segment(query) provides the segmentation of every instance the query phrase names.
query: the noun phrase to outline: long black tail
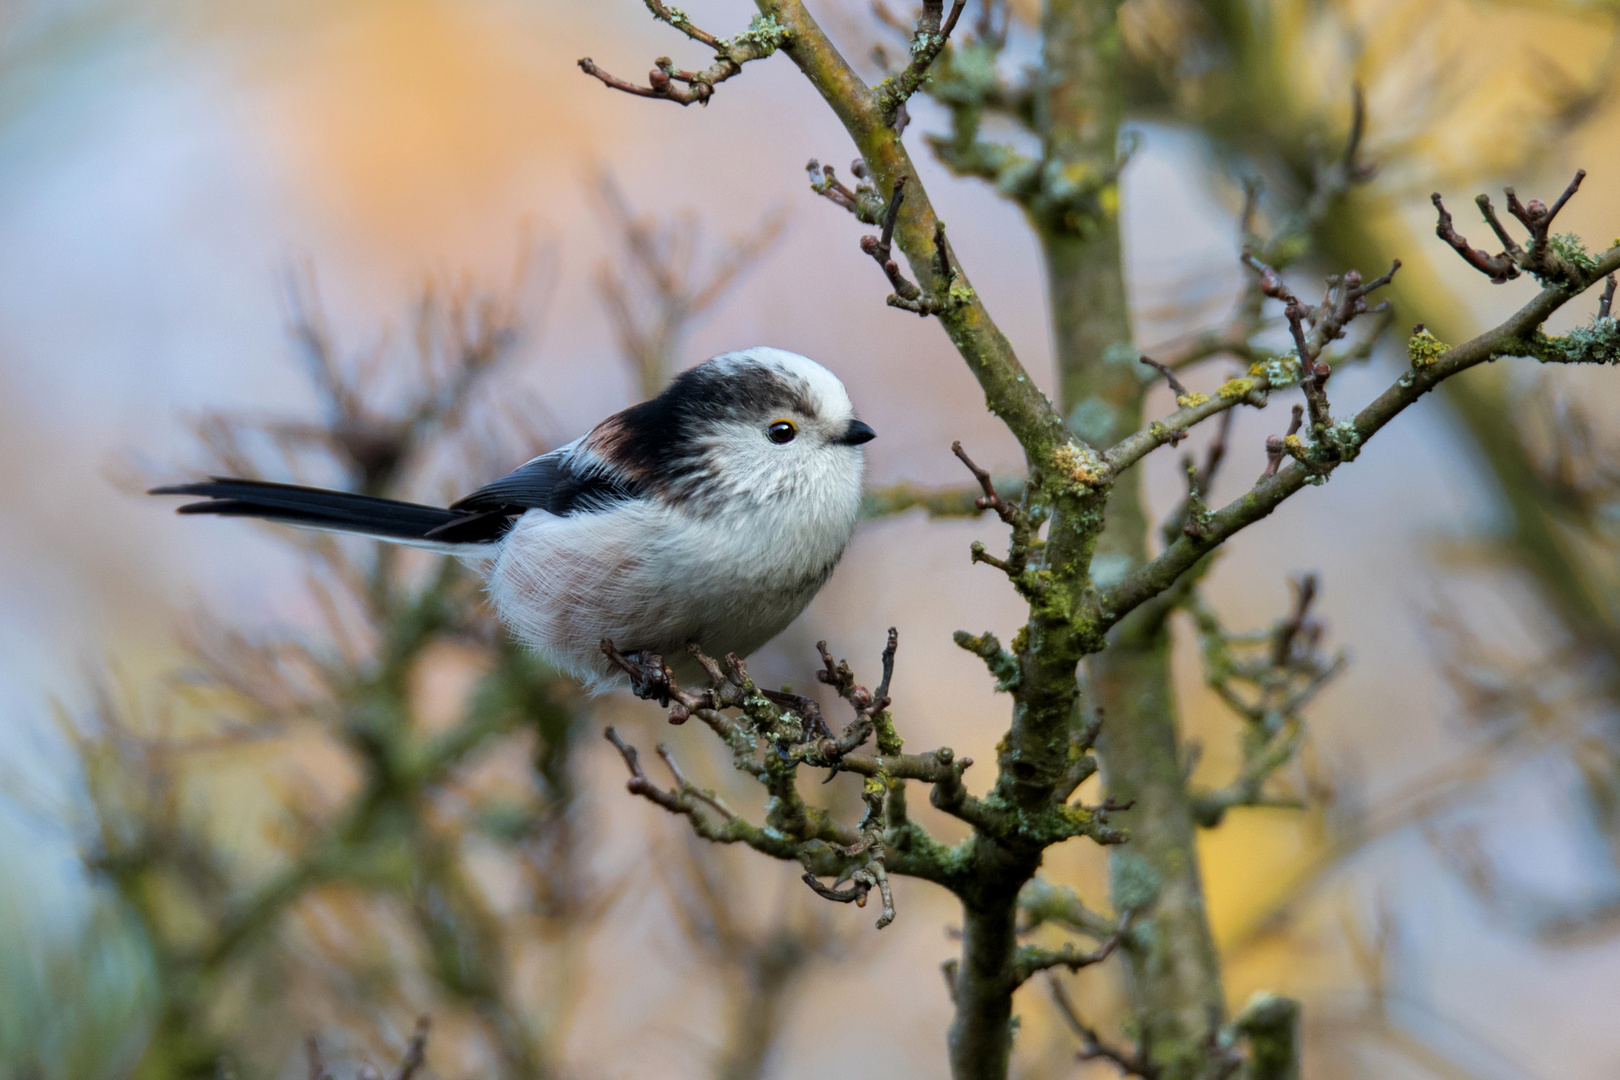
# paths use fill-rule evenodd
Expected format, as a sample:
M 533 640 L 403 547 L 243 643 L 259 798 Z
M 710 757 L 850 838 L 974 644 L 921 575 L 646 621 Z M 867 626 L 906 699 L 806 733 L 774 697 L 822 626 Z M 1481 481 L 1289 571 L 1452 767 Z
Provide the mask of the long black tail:
M 260 518 L 318 529 L 344 532 L 438 550 L 453 551 L 498 540 L 510 525 L 510 519 L 501 512 L 466 513 L 358 494 L 262 481 L 215 477 L 211 481 L 154 488 L 148 494 L 198 496 L 209 500 L 180 506 L 178 513 Z

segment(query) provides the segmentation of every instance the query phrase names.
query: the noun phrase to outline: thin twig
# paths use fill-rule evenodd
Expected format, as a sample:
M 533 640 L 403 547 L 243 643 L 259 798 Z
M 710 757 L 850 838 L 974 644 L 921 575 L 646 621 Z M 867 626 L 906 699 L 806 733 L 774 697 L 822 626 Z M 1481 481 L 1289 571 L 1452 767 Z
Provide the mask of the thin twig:
M 1122 1051 L 1103 1043 L 1095 1030 L 1081 1020 L 1078 1011 L 1059 978 L 1055 974 L 1048 977 L 1049 988 L 1055 1003 L 1070 1028 L 1082 1041 L 1082 1049 L 1076 1054 L 1079 1061 L 1104 1060 L 1115 1064 L 1125 1076 L 1139 1076 L 1151 1080 L 1157 1077 L 1159 1069 L 1148 1060 L 1140 1045 L 1135 1053 Z
M 1163 375 L 1168 385 L 1177 398 L 1185 396 L 1188 392 L 1185 386 L 1180 382 L 1171 368 L 1144 355 L 1139 358 L 1139 362 L 1156 370 Z
M 578 67 L 610 88 L 637 96 L 670 100 L 685 106 L 695 103 L 706 105 L 715 92 L 716 85 L 740 73 L 745 63 L 772 55 L 786 35 L 760 32 L 752 25 L 749 32 L 730 39 L 723 39 L 698 27 L 679 9 L 669 8 L 658 0 L 645 0 L 654 16 L 714 51 L 715 59 L 708 68 L 698 72 L 676 69 L 668 57 L 659 57 L 649 72 L 649 85 L 643 87 L 614 76 L 602 69 L 589 58 L 578 60 Z
M 1120 917 L 1113 933 L 1088 952 L 1078 952 L 1070 941 L 1060 949 L 1052 950 L 1028 946 L 1021 947 L 1012 967 L 1015 984 L 1020 984 L 1041 971 L 1057 967 L 1066 967 L 1072 972 L 1104 961 L 1114 952 L 1129 933 L 1135 914 L 1134 909 L 1127 909 Z M 1128 809 L 1130 804 L 1110 805 L 1114 809 Z
M 979 510 L 992 509 L 1004 523 L 1016 527 L 1021 517 L 1018 508 L 1004 501 L 998 493 L 989 472 L 978 466 L 965 452 L 960 441 L 952 441 L 952 452 L 966 466 L 980 486 L 983 494 L 974 501 Z
M 1205 460 L 1195 479 L 1196 488 L 1206 496 L 1210 490 L 1216 474 L 1226 455 L 1230 430 L 1236 414 L 1236 410 L 1227 410 L 1222 415 L 1215 433 L 1206 448 Z
M 1514 259 L 1508 251 L 1494 256 L 1480 249 L 1473 248 L 1466 239 L 1455 231 L 1451 214 L 1445 209 L 1440 192 L 1435 192 L 1430 196 L 1438 215 L 1436 234 L 1453 248 L 1465 261 L 1490 279 L 1493 283 L 1500 284 L 1517 277 L 1519 272 Z M 1490 201 L 1486 200 L 1481 204 L 1492 227 L 1502 239 L 1511 243 L 1492 212 L 1488 209 Z

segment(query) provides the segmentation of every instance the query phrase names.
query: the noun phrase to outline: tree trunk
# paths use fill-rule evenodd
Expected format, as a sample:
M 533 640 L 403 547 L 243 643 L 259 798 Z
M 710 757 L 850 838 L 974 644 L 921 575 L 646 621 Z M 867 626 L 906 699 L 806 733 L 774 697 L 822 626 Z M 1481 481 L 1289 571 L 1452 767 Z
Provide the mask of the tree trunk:
M 1090 690 L 1105 713 L 1100 757 L 1109 796 L 1136 803 L 1121 819 L 1132 839 L 1112 853 L 1118 895 L 1153 905 L 1127 947 L 1132 1013 L 1145 1032 L 1148 1056 L 1165 1080 L 1196 1076 L 1203 1070 L 1207 1037 L 1225 1016 L 1218 961 L 1203 899 L 1194 828 L 1180 763 L 1167 634 L 1152 612 L 1140 611 L 1117 628 L 1106 651 L 1089 659 Z M 1082 213 L 1069 212 L 1041 222 L 1064 411 L 1076 433 L 1095 446 L 1107 446 L 1140 426 L 1145 378 L 1133 343 L 1119 229 L 1117 186 L 1109 180 Z M 1110 177 L 1118 167 L 1118 131 L 1123 110 L 1117 6 L 1109 0 L 1048 0 L 1044 16 L 1046 87 L 1040 118 L 1049 160 L 1060 162 L 1068 178 Z M 1148 525 L 1139 469 L 1116 481 L 1092 568 L 1099 587 L 1146 562 Z

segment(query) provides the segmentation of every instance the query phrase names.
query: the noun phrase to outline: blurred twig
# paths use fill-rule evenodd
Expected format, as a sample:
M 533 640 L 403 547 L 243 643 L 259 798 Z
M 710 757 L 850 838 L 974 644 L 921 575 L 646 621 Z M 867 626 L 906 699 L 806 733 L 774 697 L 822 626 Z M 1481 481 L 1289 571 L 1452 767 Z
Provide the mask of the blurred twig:
M 689 212 L 664 221 L 636 212 L 612 176 L 604 170 L 596 176 L 594 187 L 603 220 L 612 232 L 619 250 L 596 268 L 597 289 L 606 307 L 622 354 L 633 370 L 642 399 L 656 396 L 678 367 L 680 342 L 695 321 L 708 313 L 744 274 L 753 269 L 777 243 L 787 225 L 788 211 L 780 207 L 766 214 L 754 228 L 724 243 L 714 254 L 706 253 L 697 218 Z

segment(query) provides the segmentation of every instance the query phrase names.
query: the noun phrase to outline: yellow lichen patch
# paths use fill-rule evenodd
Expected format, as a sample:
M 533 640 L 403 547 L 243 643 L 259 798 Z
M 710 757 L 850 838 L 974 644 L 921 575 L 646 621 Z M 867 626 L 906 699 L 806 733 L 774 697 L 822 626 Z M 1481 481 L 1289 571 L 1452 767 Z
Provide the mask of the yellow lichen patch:
M 1254 390 L 1257 381 L 1253 378 L 1233 378 L 1222 385 L 1218 390 L 1218 394 L 1222 399 L 1231 400 L 1242 398 Z
M 1178 396 L 1176 400 L 1179 406 L 1190 408 L 1199 406 L 1207 403 L 1210 399 L 1208 395 L 1196 391 Z
M 1284 443 L 1285 449 L 1293 456 L 1298 456 L 1302 454 L 1305 448 L 1303 440 L 1296 434 L 1285 436 Z
M 1056 472 L 1076 486 L 1087 487 L 1095 485 L 1101 477 L 1101 463 L 1094 453 L 1071 442 L 1058 446 L 1053 455 L 1053 464 Z
M 1412 335 L 1407 344 L 1409 358 L 1412 366 L 1416 368 L 1424 368 L 1433 364 L 1443 354 L 1451 348 L 1437 339 L 1425 328 Z

